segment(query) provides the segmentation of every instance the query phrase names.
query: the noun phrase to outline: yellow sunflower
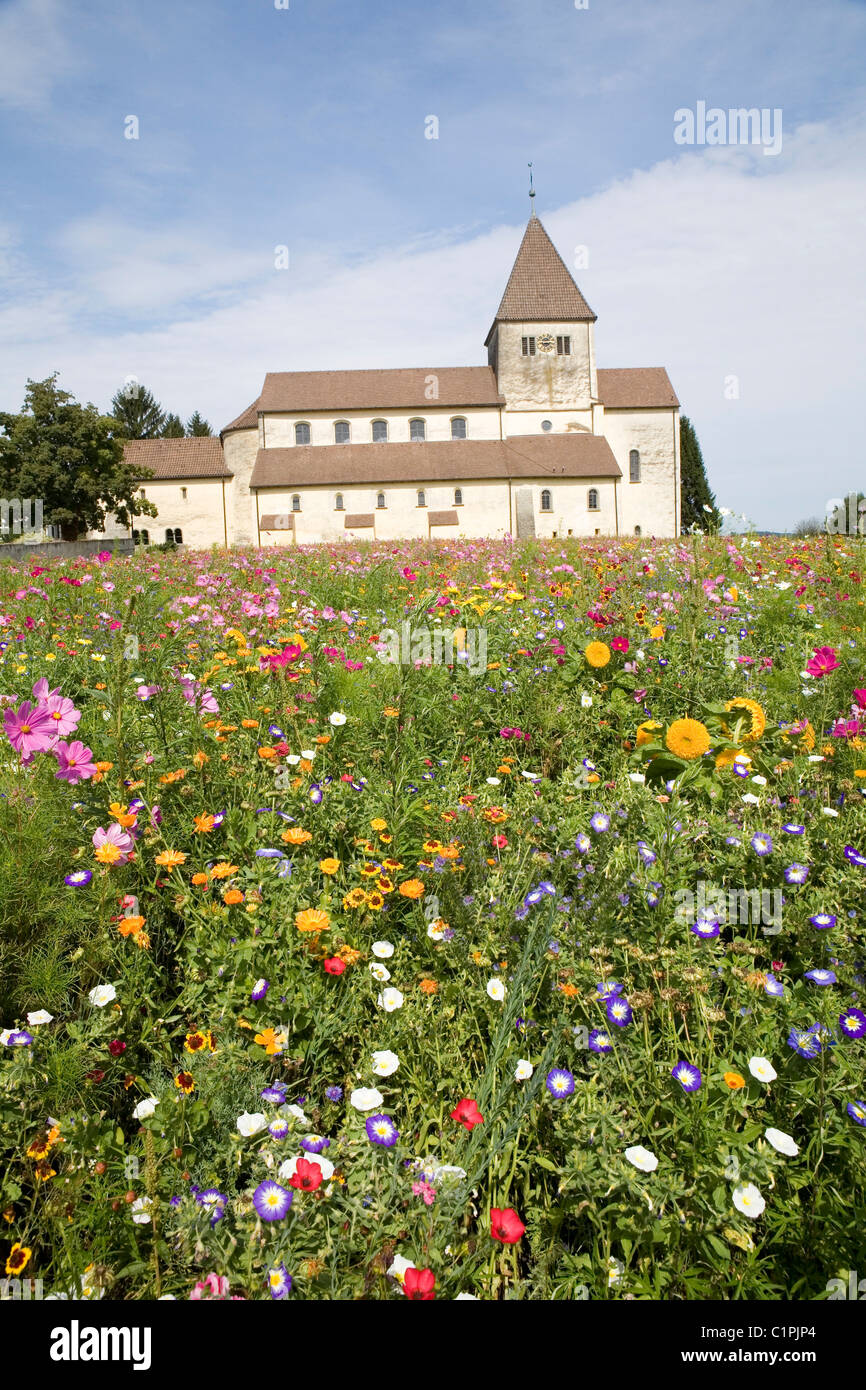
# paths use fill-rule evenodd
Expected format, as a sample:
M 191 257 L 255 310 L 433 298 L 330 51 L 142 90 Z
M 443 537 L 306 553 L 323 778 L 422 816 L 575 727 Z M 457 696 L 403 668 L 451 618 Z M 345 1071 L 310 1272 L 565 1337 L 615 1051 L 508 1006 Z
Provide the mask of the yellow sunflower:
M 609 647 L 605 643 L 597 641 L 592 641 L 586 647 L 584 653 L 586 659 L 589 665 L 596 669 L 604 668 L 609 662 L 611 658 L 611 652 Z
M 756 701 L 743 697 L 737 697 L 726 702 L 726 711 L 742 711 L 748 713 L 751 721 L 749 731 L 742 736 L 745 743 L 756 742 L 764 732 L 766 725 L 766 719 L 763 709 Z M 726 733 L 730 732 L 724 722 L 722 726 Z
M 700 758 L 710 748 L 710 734 L 702 722 L 687 718 L 683 718 L 673 722 L 668 729 L 665 740 L 666 747 L 677 756 L 687 760 Z

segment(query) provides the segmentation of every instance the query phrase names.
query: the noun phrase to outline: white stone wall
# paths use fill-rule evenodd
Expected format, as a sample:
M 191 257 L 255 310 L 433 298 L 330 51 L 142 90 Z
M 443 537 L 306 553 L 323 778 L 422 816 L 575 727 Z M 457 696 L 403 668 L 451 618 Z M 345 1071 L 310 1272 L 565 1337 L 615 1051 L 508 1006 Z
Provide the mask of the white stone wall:
M 143 515 L 136 517 L 134 528 L 119 526 L 112 518 L 101 532 L 88 532 L 88 539 L 129 537 L 133 529 L 148 531 L 150 545 L 165 543 L 167 527 L 181 529 L 183 545 L 198 549 L 225 544 L 225 527 L 223 505 L 223 479 L 202 479 L 190 478 L 177 480 L 145 480 L 137 490 L 157 506 L 157 517 Z M 225 480 L 227 494 L 230 483 Z
M 509 411 L 540 411 L 548 415 L 553 410 L 577 411 L 589 409 L 593 399 L 597 398 L 593 324 L 589 322 L 577 323 L 509 323 L 499 323 L 493 348 L 500 393 L 506 397 Z M 568 356 L 536 351 L 534 356 L 522 356 L 522 338 L 530 335 L 537 339 L 546 332 L 553 336 L 568 335 L 571 339 L 571 352 Z
M 428 514 L 435 511 L 457 511 L 458 526 L 436 527 L 432 534 L 462 538 L 501 537 L 513 533 L 517 523 L 514 493 L 524 486 L 532 490 L 536 535 L 540 537 L 614 535 L 617 527 L 613 479 L 544 479 L 472 481 L 424 485 L 426 507 L 417 506 L 418 485 L 412 483 L 384 485 L 380 490 L 370 487 L 344 487 L 342 491 L 344 510 L 338 513 L 333 506 L 338 488 L 296 488 L 302 510 L 292 513 L 292 489 L 275 488 L 258 491 L 259 516 L 292 514 L 294 531 L 261 531 L 262 545 L 308 544 L 354 538 L 392 540 L 427 537 L 430 533 Z M 350 532 L 345 529 L 345 514 L 372 513 L 375 527 Z M 540 496 L 545 488 L 551 493 L 551 511 L 542 512 Z M 598 510 L 590 512 L 587 497 L 591 487 L 598 493 Z M 454 506 L 454 487 L 462 490 L 463 505 Z M 386 508 L 376 507 L 377 490 L 385 493 Z
M 504 412 L 504 430 L 506 438 L 529 434 L 560 433 L 592 433 L 593 413 L 591 409 L 583 410 L 574 409 L 554 410 L 523 410 L 519 411 L 507 409 Z M 543 420 L 550 420 L 552 428 L 548 432 L 542 429 Z
M 257 536 L 255 498 L 250 489 L 250 479 L 260 443 L 260 429 L 254 428 L 230 431 L 223 439 L 223 451 L 226 465 L 234 476 L 226 482 L 226 502 L 228 525 L 229 544 L 239 546 L 257 544 Z
M 618 487 L 620 535 L 633 535 L 635 526 L 640 525 L 643 537 L 673 537 L 679 533 L 679 415 L 675 409 L 649 409 L 645 410 L 605 410 L 601 428 L 612 449 L 623 475 Z M 636 448 L 640 454 L 641 482 L 630 483 L 629 452 Z
M 501 410 L 500 406 L 460 408 L 440 408 L 432 401 L 423 407 L 411 410 L 269 413 L 261 417 L 261 426 L 266 448 L 293 447 L 295 443 L 295 423 L 306 422 L 311 426 L 311 445 L 318 446 L 335 446 L 334 426 L 337 421 L 347 421 L 350 426 L 350 443 L 362 444 L 372 442 L 372 421 L 384 419 L 388 424 L 388 442 L 408 442 L 410 438 L 409 420 L 419 418 L 425 420 L 427 441 L 451 440 L 451 419 L 457 416 L 467 421 L 467 437 L 471 439 L 499 439 L 501 435 Z

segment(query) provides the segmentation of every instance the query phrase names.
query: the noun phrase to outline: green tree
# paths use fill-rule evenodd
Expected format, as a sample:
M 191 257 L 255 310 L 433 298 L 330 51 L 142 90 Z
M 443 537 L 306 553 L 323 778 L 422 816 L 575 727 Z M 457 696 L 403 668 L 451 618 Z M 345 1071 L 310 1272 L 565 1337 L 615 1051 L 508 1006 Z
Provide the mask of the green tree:
M 117 424 L 117 433 L 126 440 L 149 439 L 160 437 L 166 420 L 165 413 L 151 392 L 134 379 L 130 379 L 112 398 L 112 414 Z
M 129 526 L 137 514 L 156 515 L 155 505 L 135 494 L 141 482 L 154 475 L 148 470 L 132 466 L 125 461 L 123 443 L 117 434 L 117 419 L 102 415 L 93 404 L 80 405 L 70 393 L 58 388 L 56 373 L 43 381 L 27 380 L 24 407 L 19 415 L 0 411 L 0 489 L 5 497 L 41 499 L 43 506 L 43 524 L 59 524 L 63 540 L 75 540 L 82 532 L 101 529 L 110 513 L 121 526 Z
M 701 450 L 694 427 L 687 416 L 681 416 L 680 428 L 681 476 L 681 530 L 685 531 L 695 525 L 706 531 L 710 526 L 715 531 L 721 526 L 722 517 L 717 507 L 715 497 L 709 486 Z
M 181 438 L 185 437 L 185 432 L 182 420 L 177 414 L 172 413 L 168 413 L 165 418 L 160 434 L 161 438 Z
M 208 421 L 202 417 L 198 411 L 196 410 L 187 422 L 186 429 L 187 436 L 198 437 L 213 436 L 213 431 Z

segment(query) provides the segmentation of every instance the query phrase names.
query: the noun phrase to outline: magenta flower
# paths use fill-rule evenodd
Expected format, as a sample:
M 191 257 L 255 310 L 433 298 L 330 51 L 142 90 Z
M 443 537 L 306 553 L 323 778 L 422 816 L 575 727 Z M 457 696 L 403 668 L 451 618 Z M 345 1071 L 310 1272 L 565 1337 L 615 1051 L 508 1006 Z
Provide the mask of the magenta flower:
M 30 761 L 34 753 L 49 750 L 56 735 L 46 707 L 23 701 L 18 710 L 7 709 L 4 713 L 4 728 L 12 746 L 25 760 Z
M 866 688 L 856 688 L 853 692 L 853 698 L 857 705 L 861 709 L 866 709 Z
M 839 663 L 837 659 L 835 649 L 827 646 L 815 648 L 813 656 L 806 664 L 806 670 L 814 677 L 818 678 L 822 677 L 838 667 Z
M 63 737 L 76 732 L 78 724 L 82 716 L 81 712 L 76 709 L 72 700 L 59 694 L 53 694 L 40 706 L 47 711 L 55 736 Z
M 93 777 L 97 769 L 93 759 L 92 750 L 77 739 L 71 743 L 61 740 L 52 750 L 57 758 L 59 767 L 56 777 L 72 784 Z

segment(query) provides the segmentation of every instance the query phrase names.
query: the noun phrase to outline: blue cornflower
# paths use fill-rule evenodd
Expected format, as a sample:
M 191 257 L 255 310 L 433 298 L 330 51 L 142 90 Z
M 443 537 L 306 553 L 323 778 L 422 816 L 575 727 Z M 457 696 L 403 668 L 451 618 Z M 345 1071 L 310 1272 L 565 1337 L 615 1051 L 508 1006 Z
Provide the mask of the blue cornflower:
M 326 1088 L 324 1093 L 327 1100 L 336 1103 L 342 1099 L 343 1093 L 343 1088 L 339 1086 L 331 1086 Z

